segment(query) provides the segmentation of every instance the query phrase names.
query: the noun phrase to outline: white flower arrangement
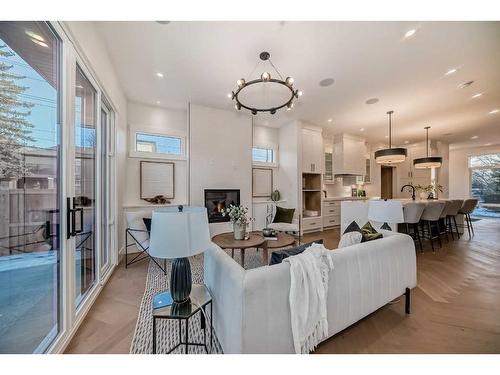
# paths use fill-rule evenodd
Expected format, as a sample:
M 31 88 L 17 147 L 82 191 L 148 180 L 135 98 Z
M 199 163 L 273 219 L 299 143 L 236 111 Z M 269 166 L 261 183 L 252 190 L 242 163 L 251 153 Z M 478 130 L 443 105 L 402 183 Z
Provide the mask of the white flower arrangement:
M 248 212 L 248 208 L 240 205 L 239 206 L 233 205 L 231 204 L 228 208 L 222 209 L 221 212 L 224 217 L 229 216 L 230 221 L 232 224 L 236 224 L 246 226 L 252 219 L 247 217 Z

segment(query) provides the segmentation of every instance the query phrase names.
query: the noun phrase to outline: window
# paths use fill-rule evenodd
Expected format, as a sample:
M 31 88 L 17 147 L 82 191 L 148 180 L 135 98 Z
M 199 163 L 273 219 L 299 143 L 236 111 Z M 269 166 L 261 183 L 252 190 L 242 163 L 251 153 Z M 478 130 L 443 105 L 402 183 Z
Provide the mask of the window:
M 135 135 L 135 151 L 142 153 L 153 153 L 157 154 L 181 156 L 184 154 L 184 141 L 183 137 L 166 135 L 160 135 L 138 132 Z
M 491 217 L 500 218 L 500 153 L 498 154 L 476 155 L 469 157 L 470 177 L 470 195 L 479 200 L 479 204 L 473 213 L 474 216 L 485 217 Z
M 274 151 L 273 149 L 265 148 L 261 148 L 256 147 L 252 148 L 252 159 L 254 163 L 261 163 L 272 164 L 275 162 L 274 155 Z

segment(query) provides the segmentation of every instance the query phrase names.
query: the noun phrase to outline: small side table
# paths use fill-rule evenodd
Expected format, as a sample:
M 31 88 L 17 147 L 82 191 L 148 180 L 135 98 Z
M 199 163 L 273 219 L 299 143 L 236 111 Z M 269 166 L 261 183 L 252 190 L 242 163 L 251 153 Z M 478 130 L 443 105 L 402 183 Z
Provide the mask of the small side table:
M 186 345 L 184 352 L 187 354 L 189 345 L 199 346 L 203 346 L 208 355 L 213 350 L 213 337 L 214 331 L 212 325 L 213 317 L 212 298 L 206 286 L 202 284 L 193 284 L 190 296 L 190 301 L 180 305 L 175 304 L 156 309 L 153 309 L 152 315 L 153 317 L 153 354 L 156 354 L 156 319 L 173 319 L 178 321 L 179 336 L 180 340 L 174 347 L 167 351 L 167 355 L 182 345 Z M 203 331 L 203 343 L 189 342 L 189 319 L 200 312 L 200 317 L 201 327 Z M 207 335 L 205 315 L 206 309 L 210 304 L 210 350 L 207 345 Z M 184 342 L 182 339 L 181 329 L 183 319 L 185 328 Z

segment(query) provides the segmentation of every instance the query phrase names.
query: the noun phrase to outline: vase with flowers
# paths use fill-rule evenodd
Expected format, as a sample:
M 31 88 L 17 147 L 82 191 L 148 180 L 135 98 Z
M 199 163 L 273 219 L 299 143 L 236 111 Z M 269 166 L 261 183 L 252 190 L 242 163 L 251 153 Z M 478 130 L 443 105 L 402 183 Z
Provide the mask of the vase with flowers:
M 416 184 L 415 189 L 421 193 L 419 195 L 421 199 L 434 199 L 434 193 L 438 191 L 443 193 L 443 187 L 442 185 L 433 183 L 434 184 L 424 185 L 417 185 Z
M 245 239 L 247 226 L 251 220 L 248 216 L 248 208 L 240 205 L 230 205 L 229 207 L 222 210 L 221 212 L 224 217 L 228 216 L 233 226 L 234 238 L 236 240 L 241 240 Z

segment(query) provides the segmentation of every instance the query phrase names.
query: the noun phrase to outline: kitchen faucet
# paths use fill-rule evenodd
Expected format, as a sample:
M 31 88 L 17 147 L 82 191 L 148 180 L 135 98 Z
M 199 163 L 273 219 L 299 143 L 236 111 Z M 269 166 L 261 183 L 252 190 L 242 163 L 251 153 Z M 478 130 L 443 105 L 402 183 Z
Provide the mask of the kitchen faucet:
M 407 187 L 411 188 L 412 194 L 412 199 L 414 202 L 416 198 L 415 194 L 415 190 L 416 191 L 414 186 L 410 184 L 406 184 L 401 188 L 401 192 L 403 192 L 404 188 Z

